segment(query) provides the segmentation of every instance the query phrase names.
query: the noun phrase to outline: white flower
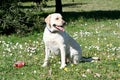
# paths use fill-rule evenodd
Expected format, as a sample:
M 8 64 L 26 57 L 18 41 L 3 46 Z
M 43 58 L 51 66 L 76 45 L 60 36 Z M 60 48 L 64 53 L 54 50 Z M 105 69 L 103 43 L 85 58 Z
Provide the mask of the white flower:
M 10 57 L 11 56 L 14 54 L 10 53 Z
M 36 74 L 37 72 L 38 71 L 34 70 L 33 73 Z
M 120 28 L 120 23 L 116 23 L 115 25 Z
M 30 53 L 29 56 L 32 56 L 32 53 Z
M 93 72 L 89 69 L 87 69 L 86 72 L 90 73 Z
M 88 77 L 84 74 L 82 74 L 82 77 Z
M 10 48 L 6 48 L 5 51 L 11 52 L 11 49 Z
M 101 77 L 101 74 L 97 73 L 96 74 L 95 72 L 94 77 Z
M 89 36 L 93 33 L 87 32 L 89 31 L 84 31 L 80 30 L 79 35 L 80 33 L 81 37 L 85 36 Z
M 85 26 L 87 26 L 87 23 L 85 23 Z
M 23 48 L 21 44 L 19 45 L 20 49 L 24 49 Z
M 16 45 L 17 46 L 20 44 L 17 42 Z
M 75 40 L 78 39 L 78 32 L 75 32 L 73 35 L 73 37 Z

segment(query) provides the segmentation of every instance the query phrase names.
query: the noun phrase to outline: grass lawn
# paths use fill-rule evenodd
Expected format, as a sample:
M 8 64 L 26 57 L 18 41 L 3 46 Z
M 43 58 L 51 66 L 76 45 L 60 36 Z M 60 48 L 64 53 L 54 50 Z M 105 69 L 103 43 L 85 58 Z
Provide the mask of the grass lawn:
M 59 57 L 56 57 L 50 60 L 51 64 L 49 67 L 43 68 L 41 66 L 43 62 L 44 58 L 44 45 L 42 39 L 42 32 L 40 33 L 35 33 L 27 36 L 21 37 L 19 37 L 15 35 L 11 35 L 7 36 L 3 35 L 0 36 L 0 80 L 120 80 L 120 0 L 76 0 L 73 4 L 72 0 L 63 0 L 63 14 L 64 18 L 68 23 L 65 28 L 68 33 L 81 45 L 83 52 L 83 56 L 86 57 L 99 57 L 101 61 L 89 62 L 81 63 L 77 65 L 69 64 L 62 70 L 59 69 L 60 66 L 59 61 Z M 44 13 L 48 14 L 54 12 L 54 1 L 50 1 L 46 4 L 48 4 L 48 8 L 43 8 L 44 12 Z M 13 64 L 17 61 L 24 61 L 26 65 L 25 66 L 21 68 L 17 68 L 13 67 Z M 32 3 L 26 3 L 22 4 L 28 6 L 32 4 L 35 5 Z M 37 15 L 38 14 L 40 13 L 36 11 Z

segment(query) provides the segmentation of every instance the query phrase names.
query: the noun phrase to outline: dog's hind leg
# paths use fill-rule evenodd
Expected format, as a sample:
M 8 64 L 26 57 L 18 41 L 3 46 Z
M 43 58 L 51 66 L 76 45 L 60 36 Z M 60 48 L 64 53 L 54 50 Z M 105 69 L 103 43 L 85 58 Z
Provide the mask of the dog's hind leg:
M 80 58 L 79 54 L 76 54 L 72 56 L 73 62 L 73 64 L 78 64 L 80 62 Z

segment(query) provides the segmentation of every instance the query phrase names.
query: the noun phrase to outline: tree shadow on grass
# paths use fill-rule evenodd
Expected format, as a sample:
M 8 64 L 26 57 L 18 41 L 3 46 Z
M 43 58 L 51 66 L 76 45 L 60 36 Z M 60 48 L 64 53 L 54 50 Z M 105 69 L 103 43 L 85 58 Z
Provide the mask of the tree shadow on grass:
M 88 3 L 66 3 L 68 4 L 64 3 L 63 2 L 62 7 L 76 7 L 78 5 L 84 5 Z M 47 8 L 55 7 L 54 3 L 53 5 L 47 5 Z
M 113 10 L 107 11 L 97 10 L 99 11 L 94 11 L 80 12 L 63 12 L 63 14 L 62 14 L 67 21 L 73 20 L 77 20 L 82 18 L 86 19 L 90 19 L 101 20 L 101 19 L 105 20 L 109 19 L 113 20 L 116 19 L 120 19 L 120 11 L 118 10 Z
M 23 9 L 31 9 L 36 7 L 33 5 L 27 6 L 23 6 L 19 5 L 18 8 Z
M 68 4 L 62 4 L 62 7 L 74 7 L 75 5 L 75 7 L 79 5 L 82 6 L 80 5 L 84 5 L 88 3 L 68 3 L 70 4 L 66 3 Z

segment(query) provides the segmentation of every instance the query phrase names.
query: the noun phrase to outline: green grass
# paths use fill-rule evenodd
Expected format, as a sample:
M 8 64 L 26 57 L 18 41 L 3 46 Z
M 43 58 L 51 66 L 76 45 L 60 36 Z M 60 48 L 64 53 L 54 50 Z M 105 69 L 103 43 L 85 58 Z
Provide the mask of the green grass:
M 119 17 L 120 11 L 120 1 L 118 0 L 103 0 L 105 1 L 97 0 L 77 0 L 73 3 L 69 0 L 65 1 L 63 0 L 63 6 L 64 4 L 63 10 L 63 14 L 64 18 L 68 23 L 65 28 L 68 33 L 81 45 L 83 52 L 83 56 L 86 57 L 91 57 L 95 56 L 100 58 L 100 61 L 91 62 L 91 63 L 87 62 L 78 64 L 79 65 L 68 64 L 66 68 L 62 70 L 59 69 L 60 66 L 58 57 L 51 59 L 51 64 L 49 67 L 43 68 L 41 66 L 43 62 L 44 58 L 44 45 L 42 41 L 42 33 L 35 33 L 27 36 L 21 37 L 19 37 L 15 35 L 11 35 L 7 36 L 3 35 L 0 36 L 0 80 L 120 80 L 120 15 Z M 53 1 L 50 1 L 47 8 L 43 8 L 44 12 L 48 14 L 52 12 L 54 12 L 54 5 Z M 19 60 L 24 61 L 27 65 L 23 67 L 18 69 L 14 67 L 13 66 L 14 62 Z M 27 5 L 26 2 L 25 5 Z

